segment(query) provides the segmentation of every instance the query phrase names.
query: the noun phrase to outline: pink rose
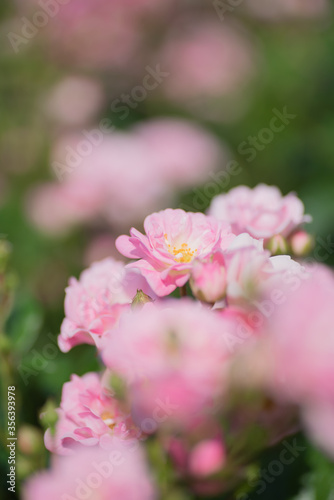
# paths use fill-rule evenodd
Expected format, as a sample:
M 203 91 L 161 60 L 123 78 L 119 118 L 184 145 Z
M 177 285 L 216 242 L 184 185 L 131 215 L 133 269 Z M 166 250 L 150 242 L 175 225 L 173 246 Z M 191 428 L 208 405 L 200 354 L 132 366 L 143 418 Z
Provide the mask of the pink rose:
M 136 270 L 125 269 L 124 263 L 108 258 L 102 261 L 95 263 L 81 274 L 79 281 L 74 278 L 70 279 L 66 292 L 65 305 L 65 318 L 61 327 L 61 331 L 58 341 L 60 349 L 64 352 L 69 351 L 73 346 L 83 343 L 95 344 L 99 347 L 104 334 L 116 324 L 122 312 L 128 308 L 136 294 L 137 289 L 141 289 L 150 296 L 154 295 L 144 279 Z
M 130 232 L 131 237 L 124 235 L 119 237 L 116 241 L 116 248 L 126 257 L 140 260 L 128 265 L 129 268 L 139 269 L 157 295 L 161 296 L 168 295 L 178 287 L 182 287 L 189 279 L 195 258 L 204 258 L 211 254 L 218 249 L 227 247 L 234 237 L 230 230 L 228 225 L 222 225 L 212 218 L 199 213 L 186 212 L 180 209 L 168 209 L 148 216 L 144 222 L 145 235 L 133 228 Z
M 73 454 L 78 445 L 91 446 L 99 445 L 107 449 L 115 436 L 124 439 L 140 438 L 141 433 L 134 425 L 129 415 L 125 415 L 120 409 L 117 402 L 109 391 L 102 384 L 100 377 L 95 373 L 88 373 L 81 377 L 73 374 L 70 382 L 64 383 L 61 402 L 58 412 L 59 418 L 56 425 L 56 433 L 54 437 L 48 429 L 45 435 L 45 446 L 52 452 L 64 455 Z
M 239 186 L 231 190 L 229 193 L 220 195 L 214 198 L 208 213 L 220 220 L 230 223 L 235 234 L 246 232 L 253 237 L 258 239 L 262 238 L 266 240 L 278 234 L 287 236 L 303 223 L 312 220 L 309 216 L 304 215 L 304 207 L 301 201 L 292 192 L 284 197 L 276 187 L 260 184 L 253 189 L 243 186 Z
M 24 487 L 23 500 L 52 500 L 82 498 L 92 498 L 102 500 L 116 499 L 129 500 L 154 500 L 156 496 L 155 486 L 148 470 L 143 453 L 138 444 L 128 443 L 114 438 L 111 449 L 105 450 L 100 448 L 78 449 L 76 454 L 71 456 L 57 456 L 53 458 L 51 470 L 41 472 L 28 480 Z

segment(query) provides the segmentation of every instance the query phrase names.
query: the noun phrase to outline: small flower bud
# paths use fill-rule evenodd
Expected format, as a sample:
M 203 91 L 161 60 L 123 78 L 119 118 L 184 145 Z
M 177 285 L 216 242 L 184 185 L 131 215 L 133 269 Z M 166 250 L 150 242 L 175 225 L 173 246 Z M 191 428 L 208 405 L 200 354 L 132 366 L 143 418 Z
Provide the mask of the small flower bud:
M 21 452 L 27 455 L 34 455 L 40 452 L 44 449 L 43 435 L 39 429 L 30 425 L 24 425 L 19 429 L 18 434 L 18 445 Z
M 275 235 L 265 244 L 265 248 L 269 250 L 270 251 L 272 255 L 284 255 L 289 254 L 289 246 L 285 238 L 281 235 Z
M 134 308 L 141 307 L 145 304 L 151 302 L 153 302 L 152 298 L 147 295 L 141 290 L 137 290 L 137 292 L 132 302 L 131 307 Z
M 50 400 L 48 400 L 42 409 L 40 416 L 40 420 L 42 424 L 45 429 L 50 429 L 51 435 L 55 435 L 55 430 L 56 424 L 58 420 L 58 414 L 56 410 L 56 405 L 54 401 Z
M 314 244 L 314 238 L 309 234 L 305 231 L 301 230 L 296 232 L 291 236 L 290 241 L 292 252 L 295 256 L 299 257 L 303 257 L 309 254 L 313 248 Z
M 204 477 L 209 476 L 219 471 L 223 466 L 226 460 L 226 456 L 223 443 L 217 439 L 213 439 L 211 440 L 205 440 L 196 445 L 194 449 L 192 450 L 189 461 L 189 468 L 192 475 L 198 477 Z
M 4 335 L 0 335 L 0 352 L 6 355 L 7 355 L 10 353 L 12 346 L 12 345 L 9 339 L 3 334 Z

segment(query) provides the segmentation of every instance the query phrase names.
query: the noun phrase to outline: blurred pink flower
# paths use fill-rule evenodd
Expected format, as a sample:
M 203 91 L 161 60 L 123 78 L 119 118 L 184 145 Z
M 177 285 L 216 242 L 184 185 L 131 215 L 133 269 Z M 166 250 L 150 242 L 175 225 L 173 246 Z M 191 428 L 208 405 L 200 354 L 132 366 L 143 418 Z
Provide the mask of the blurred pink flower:
M 222 24 L 218 21 L 210 19 L 204 20 L 193 19 L 191 23 L 188 17 L 186 23 L 182 22 L 171 33 L 158 57 L 163 67 L 170 71 L 170 76 L 163 84 L 163 89 L 169 98 L 181 102 L 203 98 L 224 96 L 235 92 L 237 88 L 244 87 L 250 80 L 254 73 L 255 59 L 249 40 L 236 30 L 231 27 Z
M 206 181 L 210 173 L 214 172 L 219 166 L 226 164 L 227 160 L 226 150 L 220 145 L 216 139 L 201 127 L 195 124 L 191 124 L 184 120 L 168 118 L 154 119 L 135 126 L 134 131 L 141 140 L 146 143 L 153 158 L 157 169 L 163 180 L 173 187 L 180 188 L 187 188 L 198 185 Z
M 191 476 L 193 480 L 201 480 L 206 479 L 211 475 L 216 473 L 224 467 L 226 460 L 226 454 L 224 442 L 221 433 L 220 427 L 217 422 L 211 421 L 210 426 L 209 437 L 203 438 L 201 428 L 197 426 L 192 429 L 187 428 L 187 436 L 173 436 L 166 438 L 165 447 L 175 466 L 179 474 L 188 478 Z
M 134 132 L 114 132 L 106 133 L 95 128 L 80 135 L 72 135 L 66 136 L 55 145 L 52 157 L 52 165 L 61 175 L 60 179 L 62 183 L 58 188 L 60 192 L 71 189 L 75 190 L 82 186 L 82 190 L 86 190 L 86 196 L 97 200 L 97 204 L 91 208 L 90 218 L 102 216 L 117 226 L 128 225 L 129 221 L 138 221 L 152 209 L 170 201 L 171 193 L 161 177 L 161 173 L 154 160 L 147 145 Z
M 70 2 L 62 3 L 47 4 L 51 12 L 50 16 L 46 14 L 48 21 L 43 33 L 49 53 L 65 64 L 93 70 L 114 70 L 124 69 L 135 65 L 145 48 L 145 43 L 158 17 L 172 7 L 172 0 L 167 6 L 165 2 L 153 2 L 149 0 L 71 0 Z M 17 0 L 17 4 L 27 16 L 30 21 L 34 21 L 34 13 L 43 11 L 38 0 Z M 41 27 L 37 27 L 36 32 L 40 31 Z
M 83 127 L 94 117 L 101 107 L 104 97 L 102 87 L 97 79 L 80 76 L 67 76 L 60 81 L 50 90 L 45 99 L 44 108 L 48 116 L 62 126 L 66 126 L 70 127 L 79 126 Z
M 224 150 L 213 137 L 202 129 L 182 120 L 160 119 L 141 123 L 128 132 L 104 132 L 98 129 L 86 130 L 80 135 L 67 135 L 58 141 L 53 149 L 51 163 L 62 184 L 46 184 L 33 189 L 28 198 L 27 211 L 34 224 L 44 231 L 52 234 L 65 232 L 73 225 L 103 217 L 118 229 L 140 221 L 151 212 L 171 204 L 176 188 L 192 187 L 204 181 L 224 159 Z
M 246 233 L 237 236 L 231 244 L 224 254 L 225 263 L 227 275 L 227 288 L 226 292 L 228 303 L 231 304 L 248 307 L 253 306 L 257 300 L 269 293 L 275 286 L 278 287 L 283 284 L 289 274 L 297 274 L 303 272 L 302 266 L 293 260 L 287 255 L 283 255 L 271 257 L 269 252 L 264 250 L 262 242 L 251 237 Z
M 54 500 L 76 498 L 92 498 L 100 500 L 110 500 L 110 498 L 126 500 L 154 500 L 156 496 L 155 488 L 142 452 L 138 445 L 134 445 L 115 438 L 112 447 L 107 451 L 100 448 L 85 448 L 72 456 L 62 457 L 57 456 L 53 458 L 51 470 L 41 472 L 30 478 L 24 486 L 23 495 L 23 500 Z
M 262 238 L 266 240 L 278 234 L 287 236 L 303 223 L 312 220 L 309 216 L 304 215 L 304 207 L 302 202 L 292 192 L 284 197 L 276 187 L 260 184 L 253 189 L 243 186 L 239 186 L 231 190 L 226 194 L 219 195 L 213 199 L 208 213 L 220 220 L 225 221 L 232 225 L 232 230 L 237 234 L 246 232 L 255 238 Z
M 223 442 L 219 439 L 213 439 L 209 440 L 203 440 L 194 447 L 191 452 L 189 462 L 189 469 L 192 475 L 196 477 L 207 477 L 221 470 L 226 460 L 225 448 Z
M 47 183 L 34 187 L 28 194 L 26 202 L 28 215 L 32 223 L 47 234 L 54 235 L 62 235 L 73 225 L 91 220 L 98 211 L 100 204 L 99 192 L 92 187 L 90 190 L 88 182 L 66 183 L 60 186 L 55 183 Z
M 229 352 L 233 354 L 254 341 L 256 341 L 263 333 L 256 322 L 254 323 L 252 314 L 253 310 L 251 307 L 247 309 L 234 306 L 229 306 L 222 309 L 217 309 L 217 312 L 223 320 L 224 327 L 222 331 L 223 338 Z
M 133 419 L 143 432 L 152 433 L 161 425 L 189 426 L 197 418 L 205 417 L 213 409 L 214 401 L 224 393 L 225 387 L 224 380 L 229 353 L 222 333 L 231 326 L 219 316 L 189 300 L 185 299 L 180 301 L 171 300 L 160 304 L 151 304 L 128 315 L 124 315 L 115 335 L 107 338 L 102 354 L 103 360 L 108 368 L 127 382 L 129 399 L 131 403 Z
M 270 354 L 271 380 L 275 392 L 292 400 L 306 403 L 317 400 L 334 402 L 334 367 L 332 362 L 334 354 L 334 332 L 333 328 L 334 316 L 333 308 L 334 292 L 334 276 L 332 270 L 323 266 L 317 265 L 310 268 L 310 275 L 290 297 L 286 302 L 279 307 L 271 319 L 270 329 L 271 333 L 268 342 L 268 350 Z
M 138 289 L 141 289 L 150 296 L 155 296 L 144 278 L 134 270 L 126 269 L 124 263 L 108 258 L 100 262 L 95 263 L 81 274 L 79 281 L 74 278 L 70 279 L 66 292 L 65 305 L 65 318 L 61 327 L 61 331 L 58 341 L 60 349 L 64 352 L 69 351 L 73 346 L 83 343 L 95 344 L 99 347 L 104 334 L 114 327 L 123 311 L 129 307 Z
M 231 233 L 228 225 L 221 224 L 213 218 L 200 213 L 186 212 L 180 209 L 167 209 L 160 212 L 152 214 L 145 219 L 144 223 L 145 235 L 133 228 L 130 231 L 130 236 L 122 235 L 116 241 L 116 248 L 126 257 L 139 260 L 128 265 L 127 268 L 139 269 L 157 295 L 162 296 L 167 295 L 177 288 L 183 286 L 189 279 L 193 264 L 194 258 L 205 258 L 221 247 L 226 248 L 235 236 Z
M 62 396 L 58 416 L 55 435 L 52 435 L 49 429 L 45 432 L 45 445 L 51 452 L 64 455 L 75 454 L 79 444 L 89 447 L 99 445 L 107 450 L 111 445 L 115 436 L 122 439 L 136 439 L 141 437 L 141 431 L 135 427 L 130 416 L 123 413 L 120 409 L 118 403 L 109 390 L 103 386 L 98 373 L 88 373 L 83 376 L 71 375 L 71 381 L 63 384 Z
M 321 447 L 334 456 L 334 436 L 332 423 L 334 414 L 334 332 L 333 328 L 334 320 L 333 304 L 334 298 L 334 276 L 332 270 L 318 264 L 308 268 L 308 279 L 302 280 L 299 284 L 295 283 L 294 287 L 281 303 L 273 309 L 269 319 L 263 326 L 264 335 L 261 341 L 249 354 L 248 359 L 241 359 L 238 365 L 239 374 L 246 367 L 243 377 L 243 383 L 256 385 L 270 391 L 281 402 L 289 402 L 301 407 L 303 419 L 311 436 Z

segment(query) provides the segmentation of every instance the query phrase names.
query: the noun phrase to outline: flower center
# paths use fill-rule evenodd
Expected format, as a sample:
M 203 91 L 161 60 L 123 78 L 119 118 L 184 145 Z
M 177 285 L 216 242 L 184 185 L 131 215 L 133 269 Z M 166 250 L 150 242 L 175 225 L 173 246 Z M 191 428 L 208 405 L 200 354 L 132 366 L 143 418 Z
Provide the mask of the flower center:
M 167 248 L 169 253 L 174 256 L 174 260 L 179 263 L 186 263 L 190 262 L 193 258 L 197 249 L 193 250 L 189 247 L 187 243 L 182 243 L 180 247 L 178 249 L 177 247 L 170 244 L 168 242 L 167 234 L 163 234 L 167 244 Z
M 116 423 L 114 419 L 114 416 L 111 412 L 105 411 L 101 414 L 101 418 L 106 425 L 107 425 L 112 431 L 116 424 Z

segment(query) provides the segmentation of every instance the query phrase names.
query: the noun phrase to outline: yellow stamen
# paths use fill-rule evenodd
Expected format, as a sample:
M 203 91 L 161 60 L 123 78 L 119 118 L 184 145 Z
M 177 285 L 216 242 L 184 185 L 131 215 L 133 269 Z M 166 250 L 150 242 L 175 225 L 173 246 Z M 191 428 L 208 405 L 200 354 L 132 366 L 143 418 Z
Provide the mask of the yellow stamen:
M 113 414 L 107 411 L 106 411 L 101 414 L 101 418 L 104 422 L 111 430 L 115 427 L 116 423 L 115 420 L 114 422 Z
M 175 246 L 172 247 L 172 245 L 168 243 L 168 239 L 167 234 L 163 234 L 166 241 L 167 245 L 168 252 L 174 256 L 174 260 L 179 263 L 186 263 L 191 262 L 191 261 L 194 257 L 194 256 L 197 251 L 197 249 L 193 250 L 189 247 L 187 243 L 182 243 L 180 249 Z

